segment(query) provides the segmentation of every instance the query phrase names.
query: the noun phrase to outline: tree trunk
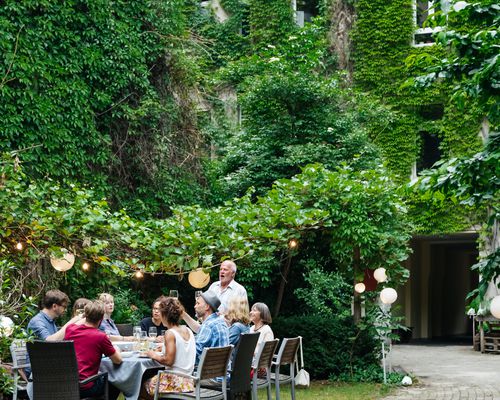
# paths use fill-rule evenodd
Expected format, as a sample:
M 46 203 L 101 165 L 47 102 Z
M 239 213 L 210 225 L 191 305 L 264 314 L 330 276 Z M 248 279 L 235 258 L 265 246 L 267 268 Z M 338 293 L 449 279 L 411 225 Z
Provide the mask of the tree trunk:
M 285 267 L 282 273 L 282 280 L 281 280 L 275 305 L 274 311 L 273 313 L 273 317 L 277 317 L 279 314 L 280 309 L 288 276 L 290 270 L 292 257 L 289 253 Z

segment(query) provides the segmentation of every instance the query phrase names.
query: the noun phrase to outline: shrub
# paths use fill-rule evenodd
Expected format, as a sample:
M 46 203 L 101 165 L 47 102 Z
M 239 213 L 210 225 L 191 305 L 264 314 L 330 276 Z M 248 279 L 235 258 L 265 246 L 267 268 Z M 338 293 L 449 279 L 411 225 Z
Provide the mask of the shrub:
M 358 329 L 351 317 L 342 317 L 332 314 L 328 316 L 322 315 L 313 315 L 276 318 L 273 322 L 272 327 L 276 338 L 303 336 L 304 365 L 313 379 L 321 379 L 351 376 L 355 378 L 358 372 L 380 366 L 377 358 L 379 346 L 369 331 Z

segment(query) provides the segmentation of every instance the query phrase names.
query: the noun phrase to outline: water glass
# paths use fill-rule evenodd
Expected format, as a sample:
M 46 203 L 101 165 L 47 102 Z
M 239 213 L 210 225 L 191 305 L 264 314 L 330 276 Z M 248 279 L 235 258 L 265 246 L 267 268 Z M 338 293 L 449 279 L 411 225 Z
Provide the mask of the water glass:
M 134 326 L 133 329 L 133 335 L 136 339 L 140 339 L 141 327 L 139 326 Z
M 202 292 L 201 290 L 197 290 L 196 292 L 195 290 L 195 300 L 199 297 L 201 296 Z
M 150 327 L 149 330 L 149 337 L 152 338 L 156 338 L 157 336 L 157 331 L 156 327 Z
M 173 297 L 178 298 L 178 291 L 176 290 L 170 290 L 169 295 L 169 297 Z

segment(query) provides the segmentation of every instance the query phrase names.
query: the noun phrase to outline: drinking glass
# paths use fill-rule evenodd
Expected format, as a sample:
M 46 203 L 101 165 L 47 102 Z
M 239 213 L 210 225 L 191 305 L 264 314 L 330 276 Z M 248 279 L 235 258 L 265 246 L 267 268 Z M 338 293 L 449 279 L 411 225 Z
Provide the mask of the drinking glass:
M 201 296 L 202 292 L 201 290 L 197 290 L 196 292 L 195 290 L 195 300 L 199 297 Z
M 178 291 L 176 290 L 170 290 L 169 295 L 169 297 L 173 297 L 178 298 Z
M 152 338 L 156 338 L 157 336 L 157 331 L 156 327 L 150 327 L 149 330 L 149 337 Z
M 140 334 L 140 339 L 142 350 L 142 351 L 146 351 L 149 350 L 149 344 L 148 340 L 147 333 L 146 331 L 141 331 Z

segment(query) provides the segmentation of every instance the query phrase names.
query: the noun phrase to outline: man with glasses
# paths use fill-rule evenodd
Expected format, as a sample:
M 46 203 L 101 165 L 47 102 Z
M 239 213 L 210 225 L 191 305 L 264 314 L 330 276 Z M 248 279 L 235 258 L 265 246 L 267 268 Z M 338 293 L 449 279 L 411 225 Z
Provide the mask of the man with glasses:
M 51 290 L 46 293 L 42 302 L 42 310 L 29 321 L 27 328 L 35 335 L 36 339 L 51 341 L 63 340 L 67 326 L 82 320 L 82 317 L 77 315 L 70 320 L 62 327 L 58 329 L 55 323 L 55 320 L 63 315 L 66 311 L 69 301 L 68 295 L 58 290 Z

